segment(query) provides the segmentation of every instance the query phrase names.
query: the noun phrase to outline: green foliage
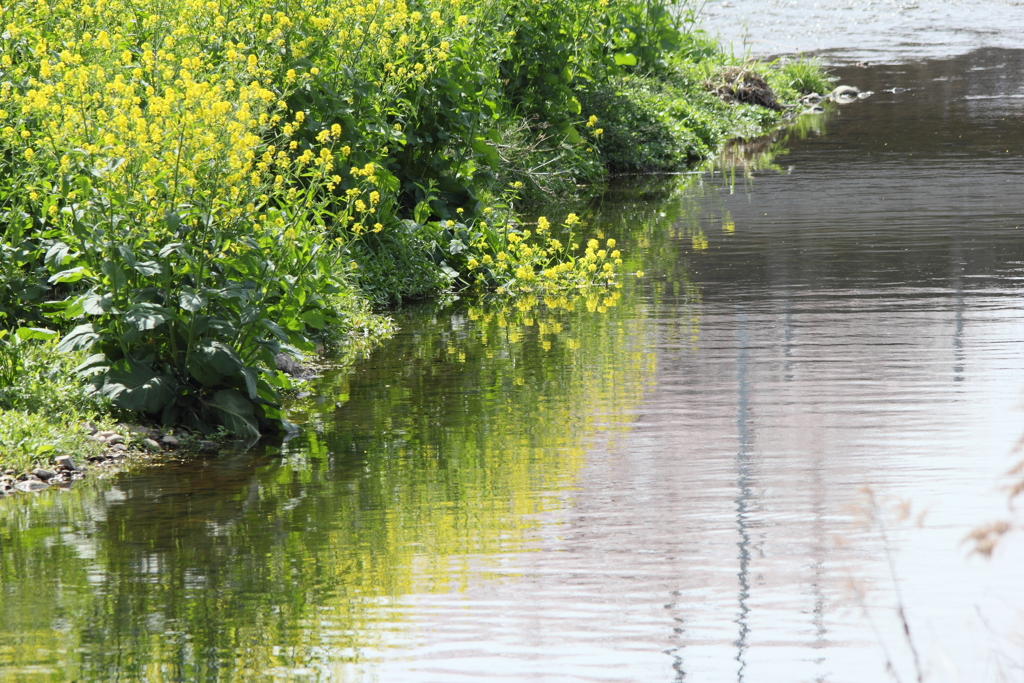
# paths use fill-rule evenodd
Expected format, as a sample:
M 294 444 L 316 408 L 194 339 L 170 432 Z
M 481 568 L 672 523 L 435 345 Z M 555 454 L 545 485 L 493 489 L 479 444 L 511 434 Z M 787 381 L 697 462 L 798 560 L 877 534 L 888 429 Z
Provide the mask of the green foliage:
M 57 351 L 53 335 L 44 330 L 19 328 L 14 334 L 0 331 L 0 455 L 2 466 L 23 469 L 46 464 L 56 455 L 67 452 L 82 456 L 100 450 L 79 427 L 80 422 L 86 420 L 96 421 L 109 411 L 109 403 L 90 389 L 85 383 L 76 379 L 74 369 L 83 360 L 84 354 L 66 354 Z
M 451 286 L 452 280 L 437 265 L 427 248 L 415 234 L 401 239 L 392 234 L 380 236 L 374 235 L 354 245 L 350 255 L 359 265 L 351 274 L 351 281 L 376 309 L 400 307 L 404 302 L 421 300 L 433 297 Z M 410 221 L 402 227 L 414 234 L 419 226 Z

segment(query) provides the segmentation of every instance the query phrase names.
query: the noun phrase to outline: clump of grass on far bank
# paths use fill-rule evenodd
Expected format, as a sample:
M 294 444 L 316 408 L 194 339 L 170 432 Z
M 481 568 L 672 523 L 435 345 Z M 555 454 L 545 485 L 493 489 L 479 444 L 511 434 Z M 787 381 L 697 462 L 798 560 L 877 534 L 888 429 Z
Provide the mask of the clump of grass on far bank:
M 784 99 L 789 100 L 795 97 L 814 92 L 824 95 L 833 89 L 833 83 L 818 60 L 798 57 L 781 60 L 775 64 L 776 68 L 769 72 L 769 82 L 778 95 Z
M 679 170 L 696 161 L 712 157 L 729 139 L 758 136 L 784 121 L 788 110 L 801 95 L 810 92 L 826 92 L 832 87 L 818 62 L 799 59 L 768 64 L 736 60 L 698 31 L 687 35 L 687 43 L 659 69 L 616 76 L 598 84 L 590 85 L 580 96 L 584 109 L 597 117 L 596 125 L 601 130 L 600 149 L 604 162 L 612 173 L 666 172 Z M 739 73 L 759 83 L 767 96 L 757 105 L 722 95 Z

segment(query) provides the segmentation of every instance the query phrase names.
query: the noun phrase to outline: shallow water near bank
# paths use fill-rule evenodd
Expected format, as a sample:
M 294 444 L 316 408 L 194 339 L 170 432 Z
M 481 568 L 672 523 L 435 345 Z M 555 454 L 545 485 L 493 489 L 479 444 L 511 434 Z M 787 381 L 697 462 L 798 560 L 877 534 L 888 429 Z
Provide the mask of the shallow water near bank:
M 419 310 L 402 314 L 402 332 L 347 374 L 325 377 L 294 413 L 306 431 L 280 447 L 86 481 L 68 492 L 0 500 L 0 681 L 126 680 L 403 681 L 880 681 L 890 659 L 902 680 L 914 680 L 914 661 L 895 609 L 901 599 L 927 681 L 1015 681 L 1024 665 L 1020 538 L 1008 537 L 990 561 L 970 556 L 962 540 L 972 527 L 1009 515 L 1001 485 L 1024 427 L 1024 305 L 1022 51 L 989 50 L 943 61 L 841 70 L 842 81 L 877 94 L 797 127 L 745 176 L 742 163 L 702 177 L 618 187 L 591 211 L 592 232 L 616 239 L 644 278 L 627 280 L 622 292 L 590 292 L 577 301 Z

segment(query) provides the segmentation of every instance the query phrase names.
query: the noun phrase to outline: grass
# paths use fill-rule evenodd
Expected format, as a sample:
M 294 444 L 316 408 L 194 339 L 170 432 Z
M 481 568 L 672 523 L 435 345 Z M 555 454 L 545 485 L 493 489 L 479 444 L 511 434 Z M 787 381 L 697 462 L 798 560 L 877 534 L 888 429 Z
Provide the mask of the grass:
M 13 469 L 20 472 L 38 466 L 50 465 L 56 455 L 70 454 L 78 460 L 85 456 L 98 454 L 102 449 L 80 425 L 89 420 L 101 428 L 110 428 L 114 421 L 109 404 L 74 375 L 74 368 L 83 361 L 84 354 L 66 354 L 56 351 L 56 343 L 33 341 L 15 342 L 0 340 L 0 364 L 4 371 L 3 384 L 0 388 L 0 469 Z

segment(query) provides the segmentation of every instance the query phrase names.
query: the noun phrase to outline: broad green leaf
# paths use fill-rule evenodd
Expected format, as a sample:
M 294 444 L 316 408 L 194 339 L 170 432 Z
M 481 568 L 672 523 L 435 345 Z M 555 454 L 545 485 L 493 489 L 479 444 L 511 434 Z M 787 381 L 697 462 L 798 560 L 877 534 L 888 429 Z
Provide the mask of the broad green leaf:
M 75 368 L 75 372 L 80 375 L 87 376 L 102 372 L 106 372 L 109 368 L 109 361 L 104 353 L 92 354 L 83 362 Z
M 125 313 L 124 320 L 136 330 L 143 331 L 155 329 L 173 317 L 170 312 L 156 304 L 148 303 L 141 303 L 133 306 Z
M 159 250 L 158 254 L 160 258 L 165 258 L 175 251 L 181 252 L 184 246 L 182 243 L 175 242 L 165 245 Z
M 31 339 L 36 340 L 50 340 L 58 336 L 59 332 L 43 328 L 29 327 L 19 327 L 14 334 L 19 341 L 23 341 Z
M 76 282 L 82 279 L 86 273 L 86 269 L 80 266 L 59 272 L 51 276 L 48 280 L 51 284 L 66 283 Z
M 92 324 L 89 323 L 76 326 L 70 333 L 64 337 L 58 345 L 58 350 L 62 352 L 68 352 L 74 350 L 90 348 L 101 337 L 96 332 Z
M 134 270 L 146 277 L 153 277 L 163 274 L 163 267 L 158 263 L 154 261 L 147 261 L 143 262 L 136 262 L 133 266 Z
M 113 296 L 111 293 L 101 294 L 91 289 L 88 293 L 83 296 L 80 302 L 85 313 L 91 315 L 101 315 L 109 311 L 113 305 Z
M 326 322 L 320 312 L 316 310 L 309 310 L 302 313 L 300 317 L 306 324 L 315 329 L 321 330 L 326 326 Z
M 564 135 L 569 142 L 573 144 L 579 144 L 582 140 L 582 138 L 576 129 L 569 124 L 564 124 L 559 129 L 560 133 Z
M 70 247 L 62 242 L 57 242 L 48 249 L 44 259 L 46 264 L 51 267 L 57 267 L 62 266 L 66 262 L 70 255 Z
M 143 363 L 131 363 L 125 359 L 114 363 L 107 372 L 100 392 L 109 398 L 115 406 L 129 410 L 152 414 L 163 411 L 166 405 L 175 399 L 174 381 L 171 377 L 157 373 L 149 366 Z
M 619 52 L 614 55 L 614 58 L 616 65 L 623 66 L 635 66 L 637 63 L 637 59 L 632 53 Z
M 209 404 L 217 414 L 225 428 L 239 436 L 259 437 L 259 432 L 254 413 L 253 403 L 239 392 L 233 389 L 227 389 L 217 392 L 209 402 Z
M 117 264 L 111 261 L 106 261 L 101 265 L 101 270 L 109 279 L 110 283 L 115 289 L 119 289 L 123 287 L 127 284 L 127 277 L 123 269 Z
M 217 371 L 226 376 L 231 376 L 241 371 L 243 367 L 241 359 L 234 349 L 218 341 L 207 342 L 202 351 L 212 365 Z
M 216 341 L 204 342 L 190 354 L 188 365 L 188 371 L 197 380 L 206 386 L 213 386 L 223 382 L 224 378 L 236 375 L 243 370 L 243 364 L 235 351 L 226 345 Z
M 183 287 L 179 297 L 179 303 L 182 309 L 191 312 L 198 312 L 207 305 L 207 300 L 190 287 Z

